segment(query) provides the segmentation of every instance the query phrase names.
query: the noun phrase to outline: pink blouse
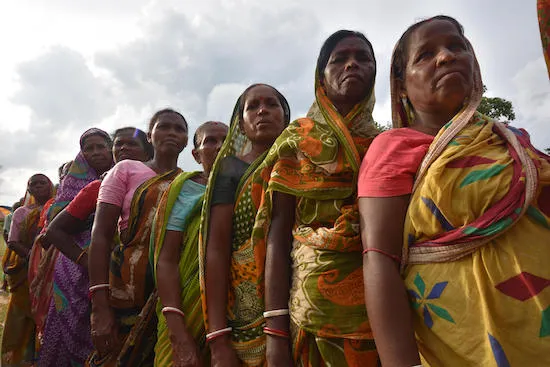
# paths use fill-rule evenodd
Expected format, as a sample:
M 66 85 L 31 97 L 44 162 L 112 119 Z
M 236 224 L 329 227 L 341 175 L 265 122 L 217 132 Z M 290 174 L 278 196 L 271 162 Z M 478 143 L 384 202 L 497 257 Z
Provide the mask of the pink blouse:
M 137 188 L 143 183 L 157 174 L 157 173 L 140 161 L 130 160 L 125 160 L 118 163 L 113 167 L 102 181 L 99 191 L 98 202 L 112 204 L 118 206 L 122 209 L 118 225 L 121 231 L 127 228 L 130 212 L 130 208 L 133 196 Z

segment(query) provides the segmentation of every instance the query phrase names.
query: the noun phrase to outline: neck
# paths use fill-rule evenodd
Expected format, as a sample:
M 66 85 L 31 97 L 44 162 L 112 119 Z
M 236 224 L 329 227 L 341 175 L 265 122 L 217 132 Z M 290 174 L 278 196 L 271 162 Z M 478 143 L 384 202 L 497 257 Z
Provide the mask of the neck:
M 241 158 L 246 162 L 251 163 L 255 160 L 267 150 L 270 148 L 271 144 L 267 145 L 269 144 L 252 143 L 251 151 Z
M 42 206 L 50 199 L 49 195 L 48 197 L 42 198 L 37 198 L 35 197 L 37 205 Z
M 164 155 L 160 153 L 155 152 L 154 156 L 149 165 L 157 174 L 163 174 L 169 171 L 173 170 L 177 168 L 177 163 L 178 155 L 172 156 L 174 155 Z
M 415 119 L 413 127 L 415 129 L 433 136 L 436 136 L 441 128 L 447 123 L 455 116 L 457 112 L 442 111 L 432 112 L 423 112 L 415 111 Z

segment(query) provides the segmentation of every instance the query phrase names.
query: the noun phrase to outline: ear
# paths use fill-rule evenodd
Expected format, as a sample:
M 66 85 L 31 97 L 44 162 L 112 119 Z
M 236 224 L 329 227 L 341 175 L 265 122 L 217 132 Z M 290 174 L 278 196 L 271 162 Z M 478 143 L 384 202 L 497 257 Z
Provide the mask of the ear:
M 192 150 L 192 154 L 197 163 L 200 164 L 202 163 L 200 158 L 199 151 L 198 153 L 197 149 L 193 148 Z
M 153 143 L 152 142 L 151 132 L 147 132 L 147 140 L 149 143 Z

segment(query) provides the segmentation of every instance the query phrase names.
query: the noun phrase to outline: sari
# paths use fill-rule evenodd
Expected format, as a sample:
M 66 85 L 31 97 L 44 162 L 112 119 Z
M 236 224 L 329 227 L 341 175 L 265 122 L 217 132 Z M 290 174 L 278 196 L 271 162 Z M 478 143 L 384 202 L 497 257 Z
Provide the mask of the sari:
M 36 356 L 35 324 L 31 314 L 29 295 L 29 288 L 27 276 L 27 260 L 18 255 L 15 251 L 8 248 L 3 256 L 3 270 L 6 275 L 8 287 L 10 294 L 3 333 L 1 351 L 1 365 L 8 367 L 30 366 L 35 362 Z M 38 231 L 38 222 L 41 210 L 40 206 L 33 205 L 26 208 L 27 212 L 19 228 L 19 241 L 30 248 Z
M 120 340 L 118 344 L 120 349 L 106 356 L 101 357 L 95 350 L 89 357 L 86 366 L 152 366 L 154 357 L 154 347 L 156 343 L 156 332 L 157 321 L 155 312 L 157 300 L 157 294 L 154 288 L 153 272 L 149 263 L 149 247 L 154 215 L 161 197 L 175 177 L 182 171 L 178 168 L 163 174 L 157 175 L 147 180 L 136 189 L 132 199 L 127 234 L 121 243 L 115 246 L 111 254 L 109 279 L 110 287 L 110 303 L 119 326 L 118 332 Z
M 378 358 L 365 308 L 358 209 L 356 187 L 360 162 L 372 140 L 378 133 L 372 118 L 374 99 L 373 92 L 351 110 L 347 116 L 341 116 L 334 107 L 317 79 L 315 84 L 316 98 L 306 117 L 293 121 L 275 142 L 261 167 L 255 173 L 253 190 L 263 193 L 252 235 L 252 246 L 265 248 L 270 225 L 272 205 L 271 197 L 273 190 L 296 196 L 296 220 L 293 230 L 293 244 L 291 253 L 292 279 L 289 304 L 294 361 L 299 366 L 333 365 L 338 366 L 377 366 Z
M 185 230 L 179 264 L 179 269 L 181 292 L 181 309 L 185 314 L 185 325 L 205 357 L 207 356 L 207 350 L 205 340 L 206 333 L 204 324 L 199 281 L 199 268 L 198 241 L 203 198 L 201 198 L 187 216 L 185 223 Z M 185 182 L 200 172 L 184 172 L 177 176 L 163 196 L 158 206 L 151 235 L 150 260 L 153 268 L 155 283 L 157 278 L 157 269 L 159 257 L 164 241 L 167 225 L 175 203 Z M 163 306 L 158 302 L 156 311 L 158 320 L 157 329 L 157 343 L 155 347 L 155 366 L 162 367 L 172 366 L 172 349 L 166 320 L 161 311 Z
M 550 77 L 550 0 L 537 0 L 537 11 L 542 44 L 543 52 L 547 67 L 548 72 Z
M 410 296 L 415 332 L 423 366 L 550 366 L 550 289 L 550 268 L 547 263 L 550 253 L 550 158 L 532 147 L 526 132 L 503 124 L 475 112 L 481 99 L 482 87 L 480 72 L 476 60 L 473 91 L 466 106 L 438 132 L 419 167 L 404 224 L 403 269 L 404 282 Z M 400 114 L 400 97 L 391 95 L 396 127 L 411 125 L 405 114 Z
M 266 340 L 263 331 L 265 324 L 263 316 L 264 307 L 263 276 L 263 271 L 265 259 L 265 246 L 252 246 L 251 235 L 255 217 L 259 206 L 260 192 L 254 191 L 252 180 L 252 174 L 263 161 L 267 153 L 267 150 L 248 166 L 241 178 L 235 194 L 231 261 L 227 311 L 228 326 L 232 327 L 231 338 L 232 345 L 242 364 L 248 366 L 258 366 L 265 365 Z M 199 242 L 200 285 L 206 330 L 208 330 L 208 311 L 206 306 L 205 279 L 206 246 L 208 239 L 210 212 L 215 184 L 224 158 L 242 156 L 248 152 L 251 145 L 249 140 L 241 131 L 239 127 L 238 101 L 233 112 L 230 129 L 210 174 L 210 179 L 206 190 L 202 213 L 202 219 Z
M 35 299 L 34 308 L 37 319 L 43 322 L 43 306 L 50 298 L 48 311 L 45 321 L 39 358 L 39 366 L 82 366 L 93 349 L 90 331 L 90 314 L 91 310 L 88 294 L 89 283 L 88 274 L 85 268 L 71 260 L 51 245 L 41 259 L 38 274 L 45 274 L 44 278 L 36 278 L 33 287 Z M 47 223 L 51 222 L 56 215 L 63 210 L 82 188 L 99 177 L 80 152 L 73 162 L 59 189 L 56 200 L 49 210 Z M 84 251 L 90 244 L 93 215 L 88 219 L 86 229 L 73 236 L 75 243 Z

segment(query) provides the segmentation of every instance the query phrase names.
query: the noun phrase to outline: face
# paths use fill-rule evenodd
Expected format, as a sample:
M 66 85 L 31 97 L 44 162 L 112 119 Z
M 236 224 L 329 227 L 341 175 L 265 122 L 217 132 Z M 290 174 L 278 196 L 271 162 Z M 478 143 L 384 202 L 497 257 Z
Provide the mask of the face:
M 444 20 L 433 20 L 421 26 L 411 34 L 409 41 L 405 74 L 405 81 L 403 94 L 407 96 L 416 111 L 436 113 L 441 112 L 457 113 L 473 89 L 474 56 L 468 47 L 465 40 L 454 24 Z
M 228 128 L 225 124 L 217 123 L 207 125 L 199 136 L 199 143 L 197 148 L 193 149 L 193 155 L 198 163 L 202 164 L 205 173 L 208 175 L 215 161 L 217 155 L 228 133 Z
M 113 142 L 113 147 L 112 151 L 113 157 L 115 162 L 119 162 L 128 159 L 133 160 L 144 161 L 148 160 L 147 154 L 143 146 L 138 138 L 133 136 L 135 135 L 130 132 L 124 132 L 117 134 Z
M 370 48 L 365 41 L 357 37 L 349 37 L 341 40 L 336 46 L 331 53 L 323 73 L 324 78 L 323 83 L 328 97 L 336 107 L 341 103 L 348 104 L 355 104 L 366 98 L 368 93 L 372 90 L 376 68 L 374 56 Z
M 43 175 L 36 175 L 31 177 L 29 181 L 28 188 L 29 193 L 38 199 L 46 198 L 51 195 L 51 185 L 49 180 Z
M 181 116 L 175 113 L 163 113 L 155 123 L 152 130 L 149 135 L 149 138 L 154 147 L 155 153 L 160 152 L 164 154 L 178 155 L 187 145 L 188 135 L 187 126 Z
M 254 143 L 271 145 L 285 128 L 284 111 L 275 91 L 270 86 L 259 85 L 249 90 L 246 95 L 241 124 L 241 128 L 246 136 Z
M 108 170 L 112 165 L 113 162 L 111 150 L 107 142 L 103 136 L 93 135 L 85 139 L 83 146 L 82 151 L 86 160 L 95 171 L 99 174 L 101 174 Z

